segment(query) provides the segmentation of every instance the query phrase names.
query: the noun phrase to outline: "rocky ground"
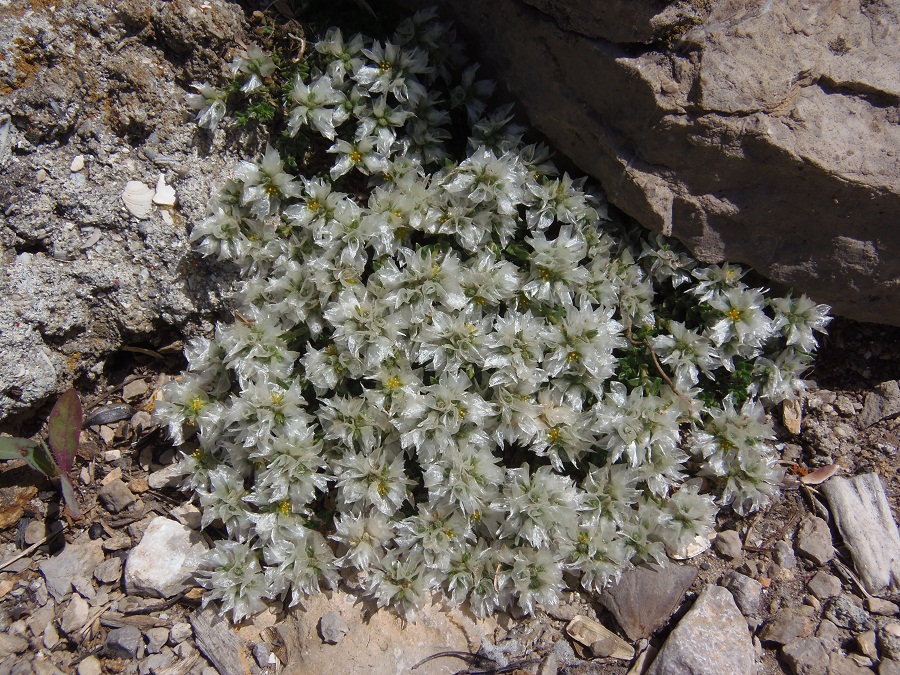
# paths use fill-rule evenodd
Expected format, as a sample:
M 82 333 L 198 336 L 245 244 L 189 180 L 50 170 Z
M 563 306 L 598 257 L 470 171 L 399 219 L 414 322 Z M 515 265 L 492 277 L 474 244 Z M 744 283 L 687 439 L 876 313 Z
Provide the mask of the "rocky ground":
M 817 383 L 802 403 L 799 434 L 791 417 L 777 427 L 789 470 L 780 499 L 768 510 L 743 520 L 724 514 L 715 543 L 708 551 L 662 570 L 637 569 L 599 598 L 574 592 L 564 604 L 529 618 L 503 616 L 487 622 L 435 606 L 409 627 L 341 592 L 320 597 L 287 614 L 277 606 L 236 627 L 220 620 L 213 607 L 200 608 L 201 592 L 189 579 L 210 539 L 199 531 L 199 512 L 174 485 L 171 467 L 173 453 L 147 412 L 160 385 L 179 371 L 179 357 L 126 351 L 98 389 L 82 392 L 87 416 L 100 421 L 85 428 L 77 469 L 84 520 L 60 519 L 57 493 L 23 467 L 5 466 L 0 478 L 0 539 L 0 673 L 205 673 L 330 673 L 339 654 L 343 673 L 407 673 L 420 660 L 440 652 L 477 653 L 484 658 L 467 664 L 458 654 L 430 660 L 414 672 L 453 673 L 519 665 L 520 672 L 587 674 L 671 673 L 690 660 L 708 660 L 705 672 L 863 674 L 900 672 L 900 639 L 896 587 L 877 590 L 879 564 L 890 585 L 897 582 L 898 541 L 894 523 L 900 499 L 897 366 L 900 361 L 900 329 L 836 320 L 813 376 Z M 868 476 L 877 491 L 882 484 L 890 507 L 887 518 L 849 525 L 876 543 L 874 553 L 840 529 L 854 511 L 828 487 L 853 476 Z M 566 627 L 578 616 L 596 620 L 620 636 L 621 643 Z M 836 465 L 837 476 L 819 485 L 805 485 L 799 478 L 816 468 Z M 655 650 L 665 645 L 659 662 L 646 672 Z M 895 559 L 880 563 L 879 552 Z M 864 566 L 860 556 L 875 556 Z

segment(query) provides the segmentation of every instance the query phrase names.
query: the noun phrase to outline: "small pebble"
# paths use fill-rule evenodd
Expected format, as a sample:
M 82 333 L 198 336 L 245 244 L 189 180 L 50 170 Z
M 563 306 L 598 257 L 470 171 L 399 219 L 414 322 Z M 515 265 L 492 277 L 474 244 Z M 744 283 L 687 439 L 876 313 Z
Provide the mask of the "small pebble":
M 114 629 L 109 632 L 106 639 L 106 646 L 110 653 L 120 658 L 127 659 L 132 659 L 138 657 L 143 646 L 143 637 L 139 628 L 132 625 L 128 625 L 121 628 Z
M 146 631 L 147 641 L 147 645 L 146 649 L 148 654 L 156 654 L 160 652 L 169 639 L 169 629 L 162 627 L 154 627 L 156 628 L 151 628 Z
M 807 584 L 807 590 L 820 600 L 824 600 L 837 595 L 842 591 L 842 585 L 840 580 L 836 577 L 824 571 L 818 571 Z
M 327 611 L 321 618 L 319 624 L 319 631 L 323 641 L 329 644 L 338 644 L 343 637 L 349 632 L 349 628 L 345 620 L 337 612 L 331 611 Z
M 740 557 L 742 553 L 742 542 L 738 533 L 733 530 L 724 530 L 718 534 L 714 542 L 716 550 L 722 555 L 728 558 L 733 559 Z
M 81 171 L 85 165 L 85 160 L 83 155 L 79 154 L 74 157 L 69 168 L 72 173 Z
M 872 658 L 877 658 L 876 639 L 876 634 L 874 630 L 868 630 L 858 635 L 856 639 L 858 645 L 861 653 Z
M 142 379 L 136 379 L 125 385 L 123 389 L 123 398 L 129 401 L 136 399 L 144 395 L 149 389 L 149 387 L 146 381 Z
M 865 600 L 866 608 L 872 613 L 885 616 L 892 616 L 900 612 L 900 607 L 894 603 L 880 598 L 870 597 Z
M 270 646 L 263 642 L 253 644 L 252 652 L 255 659 L 260 668 L 264 668 L 268 665 L 270 657 L 272 653 Z
M 102 675 L 102 665 L 96 656 L 91 655 L 87 657 L 78 664 L 76 671 L 78 675 Z
M 191 638 L 193 634 L 193 630 L 189 623 L 185 622 L 175 622 L 169 632 L 168 644 L 174 647 L 183 642 Z
M 134 495 L 123 481 L 117 479 L 101 487 L 98 494 L 100 500 L 110 513 L 119 513 L 135 503 L 136 499 Z

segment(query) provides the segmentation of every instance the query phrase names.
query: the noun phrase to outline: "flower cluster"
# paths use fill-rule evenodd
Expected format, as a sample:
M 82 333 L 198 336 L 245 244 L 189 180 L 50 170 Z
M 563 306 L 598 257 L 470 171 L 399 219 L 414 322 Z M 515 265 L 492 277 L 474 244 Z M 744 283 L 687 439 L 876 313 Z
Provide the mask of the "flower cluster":
M 220 523 L 232 540 L 218 543 L 206 585 L 236 620 L 260 608 L 263 598 L 283 598 L 289 604 L 349 577 L 381 606 L 390 605 L 408 619 L 434 591 L 483 615 L 516 604 L 527 612 L 557 601 L 568 571 L 587 589 L 602 589 L 632 563 L 665 562 L 711 532 L 721 505 L 743 513 L 765 506 L 781 482 L 763 406 L 796 396 L 829 309 L 804 297 L 771 298 L 742 282 L 742 271 L 730 265 L 701 266 L 671 241 L 614 223 L 602 197 L 553 167 L 542 145 L 527 145 L 508 108 L 490 109 L 491 82 L 480 81 L 452 46 L 453 33 L 426 11 L 403 23 L 392 40 L 380 42 L 331 30 L 311 49 L 309 75 L 284 83 L 286 136 L 322 137 L 332 159 L 316 174 L 291 176 L 279 151 L 269 147 L 258 162 L 242 162 L 209 203 L 209 215 L 191 235 L 203 253 L 235 262 L 245 274 L 234 322 L 188 345 L 188 372 L 166 387 L 155 414 L 187 448 L 182 467 L 203 508 L 203 524 Z M 235 67 L 241 91 L 253 92 L 280 72 L 263 52 L 253 48 Z M 200 125 L 213 129 L 219 121 L 221 97 L 205 84 L 193 98 Z M 455 158 L 450 129 L 468 127 L 468 154 Z

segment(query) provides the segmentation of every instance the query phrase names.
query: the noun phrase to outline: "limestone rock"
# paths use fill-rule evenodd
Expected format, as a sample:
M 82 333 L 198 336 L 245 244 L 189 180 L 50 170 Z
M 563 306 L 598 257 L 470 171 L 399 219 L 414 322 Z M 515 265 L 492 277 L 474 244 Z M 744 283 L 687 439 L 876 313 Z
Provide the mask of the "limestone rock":
M 810 607 L 805 605 L 800 607 L 790 607 L 780 610 L 769 620 L 760 633 L 760 638 L 766 642 L 772 642 L 784 645 L 812 634 L 814 627 L 815 611 Z
M 818 638 L 812 637 L 807 637 L 795 641 L 785 646 L 782 650 L 782 655 L 794 675 L 825 675 L 829 661 L 828 652 Z
M 834 557 L 834 548 L 831 533 L 827 522 L 821 518 L 814 516 L 809 516 L 801 522 L 797 535 L 795 545 L 797 552 L 817 565 L 824 565 Z
M 68 545 L 57 555 L 41 562 L 39 568 L 45 579 L 48 590 L 55 600 L 60 601 L 71 591 L 73 586 L 80 589 L 90 588 L 90 578 L 95 567 L 104 561 L 104 556 L 101 541 L 97 540 L 91 541 L 85 536 L 80 539 Z
M 732 594 L 738 607 L 744 615 L 748 617 L 758 615 L 760 608 L 760 599 L 762 591 L 762 584 L 758 581 L 735 571 L 731 571 L 724 579 L 724 587 L 728 589 Z
M 900 414 L 900 388 L 897 381 L 888 381 L 879 384 L 870 392 L 866 396 L 864 405 L 858 419 L 861 428 L 867 428 L 886 418 Z
M 349 630 L 346 622 L 337 612 L 329 611 L 322 615 L 319 624 L 319 632 L 323 641 L 329 644 L 338 644 L 343 637 Z
M 191 584 L 193 575 L 200 567 L 203 555 L 209 549 L 199 534 L 184 525 L 163 517 L 157 517 L 151 521 L 140 542 L 128 555 L 124 574 L 126 591 L 130 594 L 143 594 L 167 598 L 173 596 Z
M 98 493 L 98 497 L 110 513 L 119 513 L 135 503 L 136 498 L 125 483 L 120 479 L 116 479 L 102 486 Z
M 430 661 L 411 672 L 412 666 L 435 653 L 448 650 L 474 652 L 480 648 L 485 637 L 492 634 L 498 618 L 475 621 L 459 610 L 448 610 L 438 605 L 427 605 L 417 612 L 415 622 L 405 623 L 393 612 L 381 610 L 371 613 L 359 604 L 354 596 L 338 590 L 330 593 L 310 596 L 302 600 L 305 611 L 292 613 L 278 629 L 284 640 L 286 649 L 284 675 L 300 675 L 339 672 L 343 675 L 370 675 L 376 673 L 409 673 L 429 675 L 441 675 L 458 670 L 457 664 L 438 659 Z M 337 612 L 346 622 L 349 629 L 337 646 L 323 642 L 319 633 L 319 619 L 327 612 Z M 565 645 L 572 653 L 568 640 L 562 639 L 556 645 Z
M 668 675 L 672 673 L 686 673 L 692 675 L 720 675 L 727 672 L 736 675 L 753 675 L 757 671 L 755 653 L 746 622 L 735 604 L 731 594 L 724 588 L 712 585 L 705 588 L 692 607 L 672 631 L 646 675 Z
M 900 532 L 891 512 L 884 488 L 878 475 L 874 473 L 856 476 L 850 479 L 834 478 L 822 487 L 829 502 L 836 526 L 851 553 L 856 570 L 869 593 L 875 595 L 900 590 Z
M 577 165 L 600 181 L 612 202 L 647 227 L 678 237 L 703 259 L 745 262 L 778 282 L 833 305 L 837 313 L 861 320 L 900 325 L 900 229 L 885 225 L 890 214 L 900 212 L 900 130 L 895 109 L 900 93 L 900 9 L 896 3 L 837 0 L 823 4 L 780 0 L 764 3 L 730 0 L 670 3 L 657 0 L 618 0 L 600 3 L 589 0 L 440 0 L 480 49 L 478 56 L 510 90 L 533 125 Z
M 137 657 L 143 645 L 143 640 L 141 630 L 135 626 L 129 625 L 120 628 L 111 630 L 108 634 L 106 640 L 106 646 L 108 651 L 114 656 L 125 659 L 132 659 Z

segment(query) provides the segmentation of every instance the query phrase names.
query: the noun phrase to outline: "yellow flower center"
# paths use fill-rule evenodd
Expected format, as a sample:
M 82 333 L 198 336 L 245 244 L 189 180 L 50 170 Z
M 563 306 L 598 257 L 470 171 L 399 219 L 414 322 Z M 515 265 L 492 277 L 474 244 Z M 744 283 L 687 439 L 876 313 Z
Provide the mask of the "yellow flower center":
M 741 310 L 734 308 L 728 312 L 727 316 L 732 322 L 736 322 L 740 320 L 742 316 Z
M 392 390 L 397 388 L 401 386 L 401 381 L 398 376 L 394 376 L 389 379 L 387 383 L 387 387 Z
M 285 516 L 289 515 L 291 511 L 291 503 L 287 500 L 282 500 L 278 505 L 277 509 L 279 514 Z

